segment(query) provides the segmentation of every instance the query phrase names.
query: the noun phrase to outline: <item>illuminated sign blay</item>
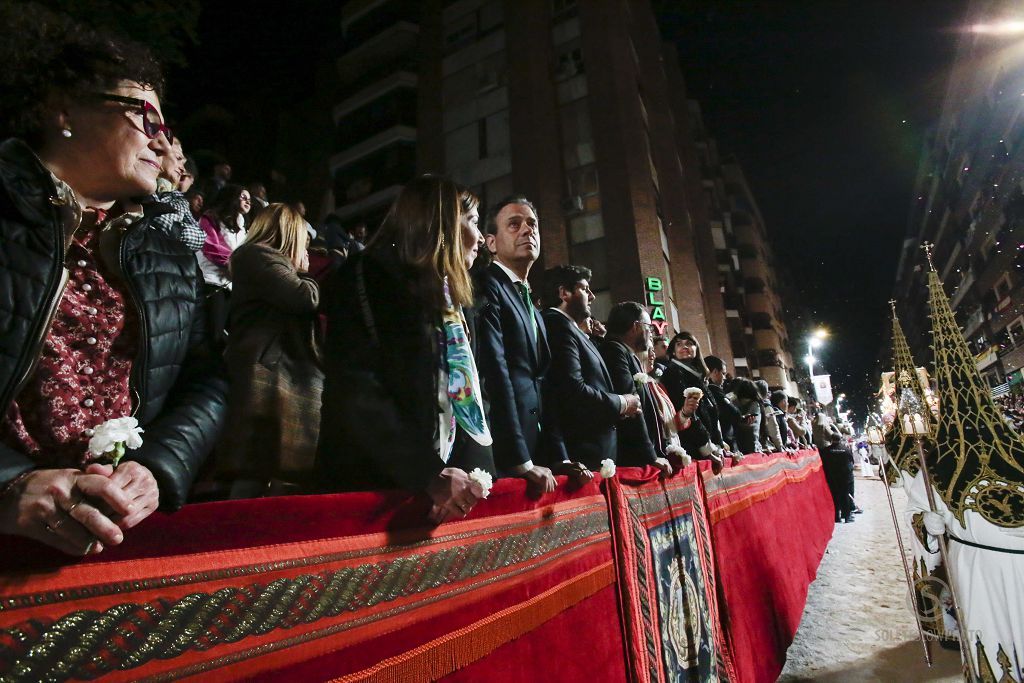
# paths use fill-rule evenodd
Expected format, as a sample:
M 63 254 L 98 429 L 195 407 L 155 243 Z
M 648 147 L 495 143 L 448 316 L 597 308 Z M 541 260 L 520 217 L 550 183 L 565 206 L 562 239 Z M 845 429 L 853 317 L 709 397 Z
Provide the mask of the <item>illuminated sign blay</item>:
M 646 277 L 645 284 L 646 304 L 651 307 L 650 313 L 652 324 L 656 329 L 659 335 L 665 335 L 668 325 L 665 314 L 665 305 L 663 301 L 657 300 L 663 297 L 663 284 L 661 279 L 656 277 Z

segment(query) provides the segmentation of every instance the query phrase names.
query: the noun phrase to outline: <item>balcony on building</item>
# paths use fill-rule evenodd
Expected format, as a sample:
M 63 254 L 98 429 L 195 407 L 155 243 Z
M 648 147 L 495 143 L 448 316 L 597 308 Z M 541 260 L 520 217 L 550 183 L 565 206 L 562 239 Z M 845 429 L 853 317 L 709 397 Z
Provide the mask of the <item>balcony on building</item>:
M 396 140 L 339 169 L 334 172 L 334 196 L 338 207 L 334 212 L 342 221 L 351 220 L 362 216 L 382 214 L 410 179 L 410 169 L 415 167 L 416 150 L 414 141 Z
M 416 89 L 402 86 L 395 88 L 343 115 L 337 122 L 334 144 L 335 155 L 331 159 L 331 168 L 335 171 L 395 141 L 414 141 L 416 137 Z
M 391 0 L 358 0 L 346 4 L 342 13 L 342 28 L 347 50 L 337 59 L 336 66 L 340 83 L 346 86 L 351 83 L 358 82 L 366 73 L 406 55 L 413 54 L 417 50 L 419 37 L 420 3 Z

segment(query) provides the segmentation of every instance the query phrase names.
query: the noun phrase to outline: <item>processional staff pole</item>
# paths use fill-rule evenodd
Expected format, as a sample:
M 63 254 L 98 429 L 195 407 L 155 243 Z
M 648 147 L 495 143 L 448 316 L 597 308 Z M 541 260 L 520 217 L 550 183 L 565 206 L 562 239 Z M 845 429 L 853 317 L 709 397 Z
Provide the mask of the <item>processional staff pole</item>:
M 868 440 L 878 458 L 880 465 L 883 485 L 885 489 L 904 572 L 909 594 L 914 604 L 913 612 L 927 667 L 932 667 L 932 658 L 928 640 L 925 634 L 917 604 L 915 587 L 909 567 L 904 543 L 895 509 L 886 469 L 886 462 L 888 458 L 884 448 L 884 442 L 880 428 L 876 424 L 867 430 Z M 897 470 L 896 476 L 900 476 Z
M 909 377 L 899 377 L 896 382 L 905 386 L 900 395 L 898 414 L 905 427 L 905 432 L 913 436 L 927 495 L 930 511 L 938 514 L 934 490 L 922 443 L 923 437 L 929 435 L 928 409 L 909 388 L 913 378 Z M 947 572 L 948 586 L 957 622 L 966 680 L 973 682 L 980 681 L 980 676 L 975 667 L 973 647 L 963 616 L 953 568 L 949 561 L 946 534 L 944 533 L 937 537 L 941 558 Z M 934 244 L 926 241 L 921 244 L 931 271 L 936 272 L 933 260 Z M 952 391 L 952 386 L 946 389 Z
M 913 437 L 925 486 L 928 503 L 931 512 L 938 514 L 933 487 L 922 443 L 923 437 L 928 435 L 928 428 L 922 405 L 907 388 L 901 396 L 898 415 L 905 432 Z M 968 633 L 961 608 L 953 568 L 949 561 L 946 538 L 943 534 L 937 537 L 941 558 L 949 579 L 948 586 L 957 622 L 966 680 L 973 682 L 980 681 L 974 665 L 973 646 Z

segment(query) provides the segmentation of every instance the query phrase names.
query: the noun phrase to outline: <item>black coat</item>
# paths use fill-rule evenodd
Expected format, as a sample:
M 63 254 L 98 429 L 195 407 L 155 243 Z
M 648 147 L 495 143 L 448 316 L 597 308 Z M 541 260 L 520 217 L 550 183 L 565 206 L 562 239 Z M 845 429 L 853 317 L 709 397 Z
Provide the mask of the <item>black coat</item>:
M 710 396 L 716 406 L 724 444 L 731 448 L 735 447 L 736 439 L 736 429 L 742 419 L 740 411 L 728 397 L 723 387 L 712 383 L 708 381 L 707 385 Z
M 323 350 L 324 376 L 320 437 L 315 464 L 319 482 L 325 490 L 363 490 L 379 488 L 424 489 L 445 466 L 434 446 L 439 421 L 438 386 L 441 357 L 436 330 L 441 322 L 438 312 L 417 295 L 412 284 L 416 279 L 397 262 L 368 251 L 352 256 L 321 287 L 321 310 L 328 322 Z M 365 309 L 359 291 L 366 293 Z
M 696 415 L 703 424 L 712 442 L 719 446 L 724 446 L 722 430 L 719 421 L 719 412 L 715 400 L 710 394 L 708 383 L 699 371 L 689 366 L 683 367 L 679 362 L 670 361 L 660 379 L 677 411 L 683 407 L 685 389 L 693 387 L 702 389 L 703 395 L 697 409 Z
M 616 459 L 616 427 L 620 418 L 620 398 L 613 390 L 609 372 L 599 351 L 585 334 L 564 314 L 552 308 L 542 313 L 547 328 L 552 358 L 546 381 L 546 398 L 557 419 L 569 458 L 585 464 L 592 469 L 599 469 L 601 461 L 607 458 Z
M 567 459 L 556 421 L 543 410 L 543 388 L 546 374 L 551 360 L 544 321 L 535 311 L 534 316 L 537 326 L 537 340 L 533 335 L 527 309 L 511 279 L 498 265 L 491 263 L 478 279 L 479 295 L 484 302 L 477 314 L 477 329 L 479 350 L 478 365 L 484 384 L 484 391 L 490 403 L 491 432 L 494 440 L 493 451 L 497 468 L 507 472 L 525 463 L 544 464 L 558 463 Z
M 129 379 L 137 399 L 135 415 L 145 432 L 143 445 L 125 456 L 146 466 L 157 480 L 162 508 L 175 509 L 183 505 L 197 473 L 216 442 L 224 420 L 227 385 L 221 362 L 203 354 L 206 329 L 201 290 L 202 278 L 194 256 L 186 246 L 151 226 L 151 219 L 168 208 L 158 203 L 143 205 L 143 217 L 123 220 L 124 230 L 100 241 L 103 258 L 114 260 L 129 296 L 139 313 L 139 346 Z M 12 138 L 0 144 L 0 263 L 4 287 L 0 314 L 0 404 L 7 410 L 27 376 L 49 329 L 50 317 L 63 293 L 65 250 L 77 225 L 65 210 L 49 201 L 58 194 L 51 176 L 24 142 Z M 0 484 L 35 466 L 33 459 L 0 444 Z
M 641 466 L 653 464 L 656 458 L 664 457 L 658 413 L 656 404 L 648 386 L 644 384 L 638 392 L 633 377 L 643 371 L 639 361 L 633 353 L 622 343 L 611 339 L 604 339 L 599 348 L 611 377 L 613 391 L 621 394 L 638 393 L 640 397 L 642 413 L 625 419 L 621 422 L 617 431 L 618 436 L 617 463 L 624 466 Z

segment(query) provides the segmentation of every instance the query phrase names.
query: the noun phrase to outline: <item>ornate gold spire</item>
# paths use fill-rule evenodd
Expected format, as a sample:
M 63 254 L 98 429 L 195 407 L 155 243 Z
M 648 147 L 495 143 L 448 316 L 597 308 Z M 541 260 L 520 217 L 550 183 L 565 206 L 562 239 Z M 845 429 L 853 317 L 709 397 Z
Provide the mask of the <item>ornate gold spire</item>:
M 940 397 L 940 414 L 936 434 L 936 457 L 929 463 L 934 485 L 948 507 L 962 524 L 966 510 L 974 510 L 989 522 L 1002 527 L 1024 527 L 1024 440 L 1008 426 L 992 398 L 989 386 L 979 374 L 975 360 L 956 322 L 937 272 L 932 268 L 928 274 L 929 299 L 932 320 L 936 378 Z
M 910 349 L 896 313 L 895 300 L 889 300 L 892 311 L 892 334 L 894 382 L 898 399 L 904 389 L 908 389 L 915 395 L 922 405 L 927 405 L 917 377 L 916 368 Z M 886 437 L 886 446 L 897 468 L 913 476 L 919 471 L 920 463 L 912 437 L 904 433 L 901 420 L 896 418 Z M 930 411 L 926 411 L 930 434 L 934 432 Z M 930 452 L 933 448 L 930 440 L 923 446 Z

